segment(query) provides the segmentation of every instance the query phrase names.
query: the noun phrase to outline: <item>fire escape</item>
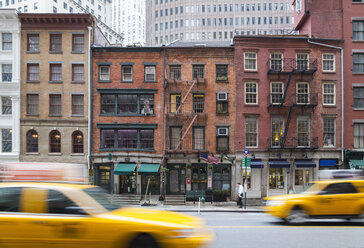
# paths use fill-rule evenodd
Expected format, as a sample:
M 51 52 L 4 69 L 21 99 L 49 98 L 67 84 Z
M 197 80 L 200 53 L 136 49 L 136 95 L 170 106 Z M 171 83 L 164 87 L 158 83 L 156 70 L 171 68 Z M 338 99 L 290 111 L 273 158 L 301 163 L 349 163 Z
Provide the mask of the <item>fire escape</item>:
M 166 78 L 167 85 L 166 90 L 168 98 L 166 101 L 167 105 L 167 125 L 169 136 L 166 143 L 166 149 L 168 153 L 191 153 L 201 151 L 201 149 L 196 149 L 193 144 L 193 134 L 192 130 L 194 125 L 205 123 L 206 119 L 206 108 L 205 95 L 202 93 L 195 93 L 205 89 L 206 85 L 206 80 L 204 76 L 204 66 L 193 66 L 192 80 L 182 80 L 181 66 L 170 66 Z
M 318 93 L 311 92 L 310 83 L 314 79 L 314 74 L 317 70 L 317 59 L 309 60 L 307 55 L 307 59 L 285 59 L 279 58 L 269 59 L 267 63 L 268 68 L 268 77 L 272 83 L 271 88 L 271 92 L 268 97 L 268 111 L 272 116 L 287 117 L 282 120 L 276 122 L 272 121 L 272 137 L 270 137 L 268 141 L 270 149 L 299 148 L 308 148 L 313 149 L 318 148 L 318 137 L 310 138 L 310 133 L 308 137 L 302 137 L 298 134 L 293 137 L 289 140 L 287 138 L 293 113 L 299 111 L 303 114 L 308 113 L 306 111 L 313 112 L 318 103 Z M 296 82 L 303 82 L 301 83 L 297 83 L 295 91 L 291 85 L 294 77 Z M 277 131 L 274 135 L 273 128 L 274 124 Z M 277 83 L 280 82 L 284 82 L 283 84 Z

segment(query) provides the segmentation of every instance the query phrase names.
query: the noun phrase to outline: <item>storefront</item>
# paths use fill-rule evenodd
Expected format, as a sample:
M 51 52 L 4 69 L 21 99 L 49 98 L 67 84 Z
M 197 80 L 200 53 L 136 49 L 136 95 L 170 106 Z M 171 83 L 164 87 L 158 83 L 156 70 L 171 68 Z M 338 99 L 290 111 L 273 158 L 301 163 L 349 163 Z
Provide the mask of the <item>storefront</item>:
M 185 194 L 186 192 L 186 165 L 184 164 L 168 164 L 167 167 L 168 171 L 167 176 L 166 190 L 167 194 Z
M 290 168 L 290 163 L 286 160 L 282 159 L 279 159 L 275 160 L 270 160 L 268 161 L 269 167 L 268 188 L 268 196 L 286 194 L 287 192 L 287 173 L 289 172 Z
M 160 193 L 160 179 L 159 172 L 160 164 L 141 164 L 139 168 L 138 169 L 138 173 L 141 177 L 141 192 L 143 196 L 145 194 L 150 195 L 148 194 L 155 195 L 159 195 Z
M 314 168 L 316 168 L 316 163 L 315 163 L 310 159 L 295 159 L 294 183 L 293 193 L 299 193 L 303 191 L 308 188 L 309 184 L 313 179 L 313 176 Z
M 136 164 L 134 163 L 120 163 L 115 167 L 114 174 L 119 176 L 118 179 L 118 188 L 116 193 L 123 194 L 136 194 L 137 188 L 137 179 L 135 170 L 136 168 Z
M 205 163 L 196 163 L 191 165 L 191 173 L 192 179 L 191 177 L 192 184 L 192 188 L 190 189 L 194 191 L 201 190 L 206 190 L 207 188 L 207 184 L 208 180 L 207 179 L 208 175 L 207 174 L 207 164 Z
M 213 166 L 213 174 L 212 183 L 213 187 L 212 188 L 215 202 L 217 198 L 224 199 L 226 202 L 226 197 L 230 197 L 231 195 L 231 164 L 219 164 Z
M 108 192 L 112 193 L 113 187 L 113 171 L 114 167 L 113 163 L 95 163 L 94 166 L 94 174 L 95 184 L 101 187 L 107 191 Z

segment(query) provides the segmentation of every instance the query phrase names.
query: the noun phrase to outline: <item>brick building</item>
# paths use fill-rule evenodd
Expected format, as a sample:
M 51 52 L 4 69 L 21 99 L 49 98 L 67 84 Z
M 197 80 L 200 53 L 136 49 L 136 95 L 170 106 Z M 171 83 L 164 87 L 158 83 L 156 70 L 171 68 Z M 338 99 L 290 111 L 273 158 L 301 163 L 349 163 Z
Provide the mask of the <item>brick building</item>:
M 286 193 L 291 189 L 297 192 L 302 191 L 309 181 L 317 178 L 317 170 L 330 166 L 335 167 L 341 163 L 341 86 L 340 51 L 332 48 L 319 46 L 309 43 L 307 37 L 299 36 L 239 36 L 234 39 L 235 47 L 236 93 L 236 130 L 235 134 L 236 158 L 236 163 L 241 164 L 244 148 L 248 148 L 252 159 L 251 170 L 248 174 L 248 190 L 247 197 L 258 198 L 268 195 L 282 194 Z M 336 46 L 341 44 L 339 40 L 325 40 L 317 39 L 316 42 L 324 42 Z
M 327 1 L 299 0 L 294 1 L 295 11 L 295 29 L 300 31 L 301 34 L 305 34 L 311 37 L 341 39 L 345 41 L 342 45 L 343 51 L 343 76 L 344 93 L 343 109 L 344 131 L 343 135 L 344 139 L 343 150 L 345 147 L 345 166 L 348 167 L 364 168 L 364 155 L 363 151 L 364 145 L 364 51 L 364 2 L 361 0 L 333 0 Z
M 94 22 L 90 14 L 18 14 L 21 25 L 21 111 L 20 115 L 21 137 L 20 161 L 54 162 L 87 163 L 88 125 L 88 92 L 89 78 L 88 74 L 89 52 Z
M 161 48 L 127 48 L 105 47 L 94 47 L 93 52 L 92 73 L 93 77 L 92 92 L 92 123 L 91 127 L 92 133 L 92 163 L 95 183 L 116 194 L 126 194 L 139 195 L 144 194 L 147 188 L 154 195 L 160 195 L 160 165 L 163 160 L 163 76 L 163 56 Z

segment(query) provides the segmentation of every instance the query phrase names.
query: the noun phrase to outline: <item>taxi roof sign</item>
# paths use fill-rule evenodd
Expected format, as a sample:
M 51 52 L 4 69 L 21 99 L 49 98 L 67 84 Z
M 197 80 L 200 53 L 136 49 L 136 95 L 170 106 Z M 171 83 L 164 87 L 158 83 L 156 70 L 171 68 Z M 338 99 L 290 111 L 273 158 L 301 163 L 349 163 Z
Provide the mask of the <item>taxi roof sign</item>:
M 85 184 L 89 182 L 88 175 L 87 166 L 84 164 L 60 163 L 31 162 L 6 162 L 4 163 L 0 163 L 0 181 L 12 181 L 45 182 L 52 182 L 75 183 L 80 183 Z

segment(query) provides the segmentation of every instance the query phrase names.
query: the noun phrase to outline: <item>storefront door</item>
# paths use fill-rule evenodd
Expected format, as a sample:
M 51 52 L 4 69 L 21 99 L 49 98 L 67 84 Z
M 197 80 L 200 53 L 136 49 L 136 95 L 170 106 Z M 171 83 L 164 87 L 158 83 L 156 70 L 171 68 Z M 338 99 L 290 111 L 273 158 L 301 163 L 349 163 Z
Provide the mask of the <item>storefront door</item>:
M 167 194 L 185 194 L 186 182 L 186 172 L 185 165 L 169 165 L 167 166 L 169 170 L 167 182 Z
M 286 169 L 284 168 L 269 168 L 269 179 L 268 186 L 269 184 L 268 190 L 268 194 L 269 196 L 274 195 L 278 195 L 285 194 L 287 193 L 286 186 Z
M 292 193 L 299 193 L 303 191 L 308 188 L 310 181 L 312 181 L 312 168 L 297 168 L 295 169 L 294 182 L 295 186 L 294 187 L 294 191 L 296 191 Z
M 120 175 L 119 178 L 119 182 L 120 188 L 119 190 L 120 194 L 135 194 L 136 192 L 137 185 L 136 182 L 136 176 L 134 175 Z
M 106 190 L 106 191 L 111 192 L 112 188 L 112 179 L 111 174 L 112 176 L 113 165 L 111 164 L 105 163 L 107 164 L 101 164 L 97 165 L 95 164 L 96 175 L 95 180 L 96 185 L 97 185 L 101 187 Z

